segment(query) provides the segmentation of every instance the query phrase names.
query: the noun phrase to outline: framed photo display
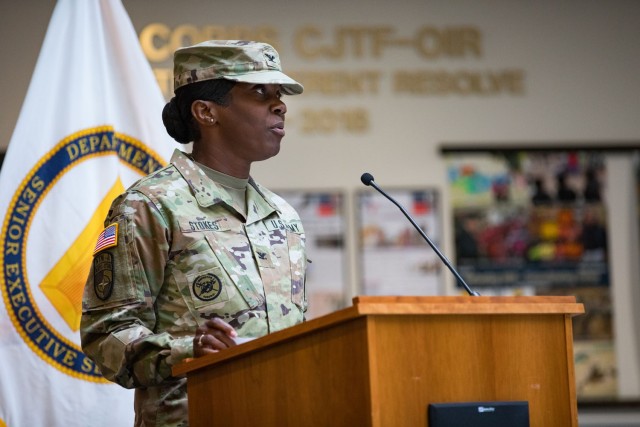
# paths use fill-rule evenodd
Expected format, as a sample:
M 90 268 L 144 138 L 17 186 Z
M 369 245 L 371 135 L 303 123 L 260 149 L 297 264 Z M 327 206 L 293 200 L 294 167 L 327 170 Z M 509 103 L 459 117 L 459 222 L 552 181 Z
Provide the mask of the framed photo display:
M 306 287 L 309 306 L 306 316 L 308 320 L 343 308 L 347 305 L 345 236 L 346 232 L 346 224 L 343 193 L 339 191 L 320 190 L 316 191 L 283 190 L 275 192 L 295 208 L 301 218 L 305 232 L 307 256 L 309 261 L 307 267 Z
M 456 263 L 462 275 L 481 293 L 490 294 L 516 288 L 533 295 L 572 295 L 585 305 L 586 314 L 574 318 L 574 331 L 577 391 L 579 399 L 598 399 L 615 397 L 617 374 L 612 316 L 607 218 L 606 154 L 596 150 L 512 150 L 446 154 L 449 191 L 451 196 L 455 239 Z
M 359 236 L 361 292 L 366 295 L 437 295 L 442 293 L 442 268 L 446 268 L 436 254 L 411 223 L 395 205 L 374 190 L 361 190 L 357 193 L 358 231 Z M 386 192 L 405 208 L 414 220 L 438 247 L 441 239 L 441 221 L 438 192 L 432 189 L 408 188 L 387 189 Z

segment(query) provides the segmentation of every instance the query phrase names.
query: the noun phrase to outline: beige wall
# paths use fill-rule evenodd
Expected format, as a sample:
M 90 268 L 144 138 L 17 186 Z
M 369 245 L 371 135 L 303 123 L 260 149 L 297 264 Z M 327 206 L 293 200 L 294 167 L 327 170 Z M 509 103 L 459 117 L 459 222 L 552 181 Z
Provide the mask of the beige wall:
M 309 2 L 260 1 L 222 2 L 199 0 L 123 0 L 138 34 L 153 23 L 162 23 L 173 37 L 181 25 L 185 31 L 195 29 L 203 38 L 214 31 L 232 38 L 240 26 L 245 34 L 260 34 L 275 41 L 281 54 L 285 69 L 298 74 L 308 90 L 303 96 L 289 98 L 288 128 L 281 155 L 255 167 L 253 173 L 266 185 L 278 188 L 336 188 L 351 192 L 360 187 L 359 175 L 368 170 L 382 186 L 425 185 L 441 189 L 447 207 L 445 166 L 438 152 L 443 143 L 464 145 L 575 142 L 598 146 L 609 141 L 637 146 L 640 139 L 640 30 L 640 2 L 630 0 L 517 2 L 506 0 L 414 0 L 351 2 L 332 0 Z M 3 60 L 0 113 L 0 148 L 8 145 L 55 2 L 51 0 L 3 1 L 0 17 L 0 50 Z M 630 374 L 622 377 L 623 394 L 640 395 L 637 339 L 632 325 L 639 320 L 628 305 L 638 301 L 632 290 L 637 281 L 637 244 L 628 243 L 631 220 L 613 236 L 614 253 L 631 254 L 629 262 L 614 265 L 614 291 L 623 317 L 616 319 L 623 369 Z M 463 94 L 435 95 L 422 86 L 409 93 L 401 87 L 435 71 L 453 78 L 464 73 L 477 80 L 459 80 Z M 608 185 L 610 193 L 633 187 L 622 172 Z M 628 212 L 634 204 L 617 192 L 615 211 Z M 445 253 L 452 246 L 449 219 L 445 209 Z M 170 60 L 151 63 L 157 69 L 170 67 Z M 620 169 L 632 167 L 624 158 L 615 164 Z M 412 79 L 399 80 L 399 75 L 414 72 Z

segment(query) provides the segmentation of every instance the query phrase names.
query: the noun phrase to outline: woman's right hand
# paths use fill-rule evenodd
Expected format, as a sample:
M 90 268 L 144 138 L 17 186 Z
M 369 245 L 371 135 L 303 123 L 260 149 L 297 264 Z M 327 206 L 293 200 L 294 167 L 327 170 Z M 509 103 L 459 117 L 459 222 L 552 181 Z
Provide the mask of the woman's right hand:
M 237 333 L 233 327 L 221 319 L 215 318 L 206 321 L 204 325 L 197 327 L 193 342 L 194 353 L 194 357 L 199 357 L 208 354 L 214 353 L 219 351 L 237 345 L 233 339 L 237 337 Z

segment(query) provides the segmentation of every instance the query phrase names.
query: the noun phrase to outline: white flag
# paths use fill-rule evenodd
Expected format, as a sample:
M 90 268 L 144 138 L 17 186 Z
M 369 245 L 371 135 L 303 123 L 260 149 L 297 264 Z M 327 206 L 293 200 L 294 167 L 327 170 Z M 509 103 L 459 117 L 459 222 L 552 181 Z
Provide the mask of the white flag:
M 5 157 L 0 176 L 0 244 L 0 285 L 2 296 L 0 308 L 0 426 L 121 426 L 134 425 L 133 393 L 103 379 L 92 362 L 82 354 L 79 343 L 82 290 L 89 271 L 93 249 L 112 199 L 134 181 L 164 165 L 177 145 L 166 134 L 160 117 L 164 101 L 151 69 L 142 52 L 131 22 L 119 0 L 59 0 L 55 8 L 22 109 Z

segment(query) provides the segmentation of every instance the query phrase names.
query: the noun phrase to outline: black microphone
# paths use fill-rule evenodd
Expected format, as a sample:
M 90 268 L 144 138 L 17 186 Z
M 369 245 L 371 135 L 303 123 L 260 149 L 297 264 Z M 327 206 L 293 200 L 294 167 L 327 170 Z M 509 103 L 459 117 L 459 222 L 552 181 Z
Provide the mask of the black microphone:
M 460 284 L 465 288 L 469 295 L 476 296 L 481 296 L 478 292 L 470 288 L 461 276 L 452 265 L 445 255 L 441 253 L 441 252 L 426 234 L 400 204 L 384 191 L 375 183 L 373 176 L 369 173 L 363 173 L 361 177 L 362 183 L 367 186 L 371 186 L 397 206 L 425 240 L 454 275 Z

